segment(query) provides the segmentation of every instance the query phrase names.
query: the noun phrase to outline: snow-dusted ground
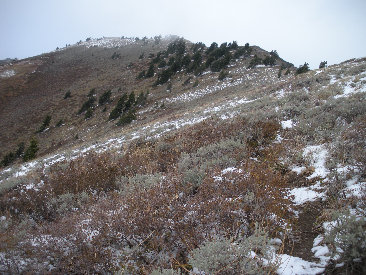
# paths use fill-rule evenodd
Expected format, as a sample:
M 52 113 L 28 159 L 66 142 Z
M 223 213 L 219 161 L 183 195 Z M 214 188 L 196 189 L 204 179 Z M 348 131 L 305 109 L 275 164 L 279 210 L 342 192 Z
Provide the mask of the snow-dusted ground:
M 189 125 L 196 124 L 214 115 L 224 120 L 231 118 L 239 113 L 239 106 L 254 102 L 243 96 L 234 98 L 218 103 L 213 103 L 194 112 L 184 114 L 179 117 L 170 120 L 153 122 L 140 128 L 134 129 L 122 135 L 118 135 L 107 140 L 96 141 L 92 144 L 88 144 L 68 152 L 61 152 L 22 165 L 11 167 L 0 172 L 2 174 L 10 174 L 10 177 L 22 177 L 37 168 L 46 168 L 54 164 L 64 161 L 70 160 L 93 151 L 98 153 L 119 148 L 137 138 L 143 138 L 147 139 L 158 138 L 167 133 Z M 328 181 L 329 171 L 326 167 L 326 161 L 329 156 L 327 144 L 306 146 L 303 150 L 302 156 L 308 160 L 309 164 L 313 169 L 313 173 L 306 178 L 316 181 L 312 186 L 295 188 L 288 190 L 288 194 L 295 205 L 300 205 L 317 200 L 326 198 L 326 193 L 323 184 Z M 230 88 L 242 85 L 251 80 L 257 80 L 261 77 L 258 70 L 266 71 L 261 81 L 269 84 L 284 80 L 277 80 L 277 70 L 270 68 L 260 68 L 249 72 L 244 66 L 234 70 L 229 73 L 237 74 L 235 80 L 231 79 L 184 93 L 166 100 L 167 103 L 186 102 L 196 100 L 204 96 Z M 319 274 L 324 272 L 326 266 L 331 259 L 329 249 L 323 242 L 324 236 L 319 235 L 314 241 L 312 250 L 314 257 L 320 259 L 316 262 L 309 262 L 297 257 L 279 253 L 277 257 L 280 263 L 277 274 Z M 339 99 L 361 92 L 366 92 L 366 74 L 362 72 L 355 76 L 349 77 L 344 82 L 344 78 L 333 75 L 329 81 L 329 85 L 339 84 L 343 90 L 343 94 L 339 94 L 333 97 Z M 135 43 L 135 39 L 107 38 L 93 39 L 79 44 L 89 47 L 117 47 Z M 361 196 L 361 189 L 366 187 L 366 182 L 360 182 L 360 178 L 356 175 L 346 181 L 344 191 L 347 196 Z M 243 174 L 242 170 L 234 167 L 230 167 L 221 171 L 215 180 L 220 181 L 226 174 L 235 173 Z M 282 118 L 281 125 L 283 130 L 290 131 L 298 124 L 290 119 Z M 92 239 L 99 233 L 88 228 L 88 221 L 84 220 L 81 225 L 81 230 Z M 274 96 L 279 99 L 285 97 L 292 92 L 291 86 L 273 92 Z M 291 166 L 292 171 L 300 174 L 305 171 L 307 167 Z M 40 183 L 29 183 L 25 189 L 37 189 Z M 325 73 L 326 69 L 316 70 L 315 75 L 321 75 Z M 331 67 L 332 71 L 342 70 L 341 65 Z M 339 167 L 337 171 L 347 173 L 347 167 Z M 326 231 L 332 224 L 325 222 L 324 226 Z M 281 143 L 283 139 L 279 134 L 276 142 Z M 347 64 L 348 68 L 352 68 L 352 63 L 356 64 L 357 60 Z M 41 239 L 34 242 L 41 243 Z
M 17 74 L 16 73 L 14 70 L 6 70 L 0 73 L 0 78 L 9 78 Z
M 326 193 L 322 190 L 324 189 L 321 185 L 322 182 L 326 182 L 327 180 L 326 178 L 329 172 L 325 165 L 328 152 L 325 145 L 319 145 L 315 146 L 307 146 L 303 152 L 303 156 L 310 159 L 310 164 L 314 167 L 314 171 L 311 175 L 306 178 L 311 179 L 318 177 L 324 180 L 317 181 L 314 185 L 307 187 L 303 187 L 295 188 L 289 191 L 289 195 L 292 196 L 292 200 L 295 204 L 300 205 L 306 202 L 314 201 L 318 199 L 325 198 Z M 299 173 L 306 169 L 305 167 L 293 167 L 292 171 Z
M 77 43 L 80 45 L 86 46 L 87 48 L 92 47 L 100 47 L 111 48 L 120 47 L 132 44 L 136 42 L 134 38 L 127 38 L 109 37 L 105 37 L 101 38 L 97 38 L 99 39 L 91 38 L 90 40 Z

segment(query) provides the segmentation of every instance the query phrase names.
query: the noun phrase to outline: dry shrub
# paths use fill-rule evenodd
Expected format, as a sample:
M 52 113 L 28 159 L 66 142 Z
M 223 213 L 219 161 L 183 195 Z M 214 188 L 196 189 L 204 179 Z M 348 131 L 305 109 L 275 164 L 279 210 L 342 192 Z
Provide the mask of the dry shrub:
M 27 189 L 24 185 L 20 185 L 16 188 L 7 193 L 3 194 L 0 199 L 0 209 L 4 212 L 9 212 L 14 216 L 30 215 L 37 220 L 41 219 L 52 220 L 56 218 L 58 210 L 57 208 L 69 201 L 74 202 L 82 193 L 93 194 L 97 194 L 101 192 L 106 192 L 117 189 L 116 182 L 116 178 L 120 172 L 118 164 L 113 155 L 105 154 L 89 154 L 88 156 L 71 161 L 67 166 L 60 164 L 51 167 L 49 175 L 42 175 L 42 184 L 37 188 L 33 188 Z M 68 199 L 67 194 L 72 197 Z M 76 202 L 75 206 L 79 205 Z
M 287 211 L 289 203 L 285 198 L 287 179 L 286 173 L 278 164 L 282 147 L 271 144 L 279 128 L 277 121 L 269 121 L 248 123 L 242 118 L 232 122 L 218 124 L 216 120 L 205 122 L 199 127 L 193 126 L 159 141 L 132 144 L 120 160 L 110 155 L 93 156 L 73 161 L 65 167 L 60 166 L 52 168 L 49 176 L 44 177 L 44 185 L 38 190 L 16 190 L 1 198 L 1 205 L 15 215 L 15 209 L 21 213 L 37 218 L 38 225 L 29 229 L 23 241 L 15 240 L 11 251 L 27 251 L 28 254 L 21 254 L 23 259 L 32 259 L 28 269 L 40 272 L 49 272 L 49 267 L 41 264 L 51 261 L 56 273 L 78 273 L 113 272 L 120 269 L 133 273 L 145 274 L 157 268 L 168 268 L 175 266 L 187 267 L 189 253 L 200 246 L 214 234 L 223 238 L 239 240 L 252 235 L 255 230 L 255 223 L 261 221 L 273 236 L 282 229 L 284 224 L 291 222 Z M 194 186 L 192 182 L 184 180 L 176 165 L 184 152 L 190 157 L 199 156 L 203 163 L 209 162 L 209 169 L 204 170 L 205 175 L 200 185 Z M 241 171 L 221 175 L 221 170 L 232 162 L 225 162 L 225 157 L 230 157 Z M 250 150 L 257 152 L 257 161 L 247 158 L 248 143 L 253 142 L 249 146 Z M 78 205 L 79 195 L 85 193 L 90 195 L 88 199 Z M 48 240 L 37 245 L 34 240 L 42 240 L 46 235 Z M 223 180 L 217 180 L 216 176 L 221 176 Z

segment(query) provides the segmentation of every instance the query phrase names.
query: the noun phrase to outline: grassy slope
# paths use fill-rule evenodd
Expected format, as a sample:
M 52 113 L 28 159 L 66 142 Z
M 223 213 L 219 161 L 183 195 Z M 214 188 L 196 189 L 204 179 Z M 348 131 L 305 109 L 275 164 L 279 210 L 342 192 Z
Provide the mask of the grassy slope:
M 364 196 L 357 202 L 354 195 L 338 199 L 350 178 L 361 184 L 364 179 L 363 149 L 365 112 L 363 92 L 340 97 L 343 92 L 365 90 L 365 60 L 353 61 L 297 76 L 292 74 L 277 78 L 279 67 L 246 69 L 249 61 L 244 59 L 232 64 L 229 78 L 221 82 L 217 81 L 218 73 L 211 73 L 198 77 L 199 87 L 192 87 L 195 77 L 189 84 L 181 86 L 188 77 L 181 72 L 173 78 L 171 93 L 166 92 L 166 86 L 151 88 L 152 80 L 135 81 L 133 76 L 148 65 L 146 60 L 136 61 L 136 69 L 122 70 L 127 64 L 108 64 L 114 68 L 99 76 L 94 74 L 72 83 L 76 88 L 71 92 L 80 104 L 91 87 L 115 88 L 114 99 L 122 81 L 125 91 L 150 89 L 149 104 L 138 113 L 138 120 L 123 129 L 107 123 L 103 113 L 84 123 L 82 118 L 72 119 L 70 125 L 76 129 L 84 143 L 69 150 L 75 130 L 70 134 L 70 142 L 60 147 L 55 157 L 51 154 L 32 163 L 36 168 L 48 163 L 53 159 L 74 159 L 71 163 L 67 160 L 48 168 L 30 172 L 23 178 L 4 177 L 17 171 L 15 167 L 3 173 L 3 186 L 17 184 L 17 188 L 4 192 L 1 197 L 2 214 L 7 224 L 1 232 L 2 251 L 13 251 L 2 255 L 19 268 L 45 270 L 50 267 L 42 264 L 46 259 L 63 272 L 80 272 L 124 268 L 132 272 L 147 272 L 158 267 L 190 268 L 193 250 L 208 240 L 227 238 L 239 243 L 254 235 L 256 222 L 265 228 L 270 237 L 282 238 L 282 251 L 312 262 L 320 271 L 328 262 L 322 263 L 311 253 L 314 237 L 326 233 L 321 225 L 325 221 L 330 221 L 335 210 L 353 208 L 355 212 L 364 210 Z M 290 190 L 302 191 L 314 195 L 313 199 L 296 204 L 296 191 L 294 200 L 287 198 Z M 321 146 L 328 156 L 324 163 L 319 162 L 317 153 L 306 149 L 310 146 Z M 263 246 L 257 244 L 251 249 L 264 256 Z M 41 135 L 59 135 L 55 128 Z M 107 154 L 85 154 L 107 149 Z M 263 268 L 258 258 L 253 268 Z M 270 273 L 277 268 L 275 264 L 266 268 Z M 302 168 L 300 173 L 295 172 L 295 166 Z M 94 52 L 94 57 L 100 57 L 101 53 Z M 134 60 L 141 53 L 136 50 Z M 240 270 L 235 264 L 229 268 Z M 97 48 L 92 51 L 108 51 Z M 82 86 L 81 93 L 75 92 Z M 115 51 L 109 51 L 105 58 Z M 91 54 L 87 51 L 78 54 Z

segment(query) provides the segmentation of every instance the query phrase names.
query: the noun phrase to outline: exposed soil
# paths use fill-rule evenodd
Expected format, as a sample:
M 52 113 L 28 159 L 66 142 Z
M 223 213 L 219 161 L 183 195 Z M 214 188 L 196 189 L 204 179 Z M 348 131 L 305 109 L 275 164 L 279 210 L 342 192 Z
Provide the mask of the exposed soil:
M 319 234 L 316 228 L 316 220 L 319 216 L 322 208 L 320 201 L 306 203 L 298 209 L 299 213 L 298 223 L 294 226 L 293 231 L 293 237 L 289 244 L 285 248 L 285 253 L 297 257 L 299 257 L 307 261 L 317 262 L 319 259 L 313 257 L 313 253 L 310 251 L 313 247 L 313 241 Z

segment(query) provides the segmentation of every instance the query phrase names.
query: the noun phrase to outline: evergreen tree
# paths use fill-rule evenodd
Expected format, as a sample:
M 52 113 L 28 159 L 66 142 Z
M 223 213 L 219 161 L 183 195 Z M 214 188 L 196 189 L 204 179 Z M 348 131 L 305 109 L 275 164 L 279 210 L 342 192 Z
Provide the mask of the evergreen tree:
M 150 64 L 148 71 L 146 73 L 145 77 L 148 78 L 153 77 L 154 75 L 155 70 L 154 65 L 155 64 Z
M 148 93 L 147 91 L 145 95 L 143 92 L 140 92 L 139 96 L 136 98 L 135 105 L 141 107 L 145 105 L 147 100 Z
M 109 120 L 113 120 L 119 117 L 122 113 L 125 106 L 126 101 L 128 97 L 127 94 L 128 93 L 124 93 L 118 101 L 116 106 L 115 107 L 111 112 L 109 116 Z
M 262 62 L 263 62 L 261 58 L 259 58 L 256 54 L 253 59 L 251 61 L 248 67 L 249 68 L 253 68 L 258 65 L 262 64 Z
M 50 125 L 51 120 L 51 116 L 49 115 L 47 115 L 43 121 L 42 125 L 41 126 L 37 132 L 41 133 L 42 132 Z
M 109 103 L 110 101 L 111 94 L 111 90 L 107 90 L 109 91 L 105 92 L 100 96 L 99 101 L 99 105 L 104 105 L 105 103 Z
M 202 50 L 206 47 L 204 43 L 200 42 L 195 43 L 193 46 L 192 44 L 191 50 L 195 53 Z
M 32 138 L 29 146 L 26 150 L 23 156 L 23 161 L 25 161 L 25 162 L 35 158 L 36 156 L 37 151 L 39 150 L 38 145 L 38 141 L 34 138 Z
M 87 101 L 85 101 L 80 109 L 79 108 L 78 114 L 80 114 L 88 110 L 89 109 L 94 107 L 94 102 L 96 101 L 96 97 L 95 99 L 93 92 L 90 96 L 90 92 L 88 96 L 89 97 Z
M 25 146 L 24 142 L 22 142 L 18 144 L 18 147 L 15 153 L 16 157 L 18 158 L 22 156 L 24 152 L 25 148 Z
M 213 42 L 208 49 L 207 48 L 206 54 L 209 54 L 213 51 L 218 48 L 218 44 L 215 42 Z
M 124 106 L 123 112 L 125 112 L 129 111 L 131 107 L 135 104 L 135 96 L 134 92 L 131 92 L 126 103 L 125 104 L 125 108 Z
M 168 80 L 169 82 L 169 80 L 173 74 L 173 73 L 170 68 L 168 69 L 167 69 L 161 72 L 158 76 L 157 81 L 156 79 L 155 85 L 163 84 L 167 82 Z
M 90 90 L 87 96 L 90 98 L 90 97 L 94 97 L 96 92 L 96 89 L 94 88 Z
M 11 164 L 16 158 L 15 154 L 12 152 L 8 153 L 3 157 L 3 158 L 1 162 L 1 166 L 5 167 Z
M 274 56 L 270 55 L 271 56 L 266 56 L 264 60 L 263 59 L 263 64 L 267 66 L 274 66 L 275 64 L 276 58 Z
M 93 109 L 89 108 L 86 112 L 84 117 L 85 119 L 86 120 L 92 117 L 93 113 Z
M 236 41 L 233 41 L 230 47 L 230 49 L 235 50 L 238 48 L 238 45 Z
M 70 90 L 66 92 L 64 96 L 64 99 L 66 99 L 70 97 L 71 97 L 71 93 Z
M 141 71 L 137 77 L 137 79 L 141 79 L 145 77 L 146 73 L 146 71 L 144 70 L 142 71 Z
M 274 57 L 276 59 L 280 58 L 279 57 L 279 56 L 276 50 L 272 50 L 270 53 L 270 55 Z
M 188 54 L 184 56 L 182 60 L 182 67 L 183 65 L 186 69 L 188 67 L 191 61 L 191 56 Z
M 304 65 L 300 66 L 296 71 L 296 75 L 303 73 L 305 73 L 309 71 L 310 70 L 309 68 L 309 64 L 305 62 Z
M 167 64 L 165 60 L 161 60 L 159 64 L 158 63 L 158 68 L 162 68 L 166 66 L 167 66 Z
M 134 120 L 136 119 L 135 111 L 133 110 L 129 110 L 129 111 L 123 114 L 117 123 L 118 126 L 122 126 L 126 125 L 130 123 Z
M 319 68 L 319 69 L 324 68 L 327 66 L 327 61 L 322 61 L 321 63 L 320 61 Z

